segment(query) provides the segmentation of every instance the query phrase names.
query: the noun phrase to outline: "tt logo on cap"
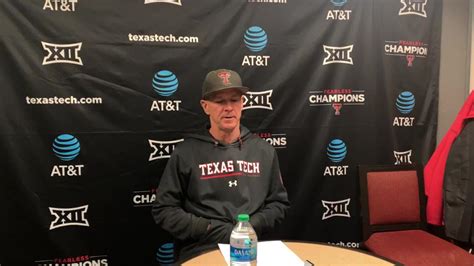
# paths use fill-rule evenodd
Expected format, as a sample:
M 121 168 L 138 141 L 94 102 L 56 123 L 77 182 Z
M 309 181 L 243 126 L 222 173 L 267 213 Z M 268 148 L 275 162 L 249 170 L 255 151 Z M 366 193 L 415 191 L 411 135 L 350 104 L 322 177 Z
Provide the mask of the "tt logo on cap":
M 226 71 L 222 71 L 217 74 L 218 77 L 222 79 L 222 83 L 225 85 L 229 85 L 230 83 L 229 79 L 231 75 L 230 73 Z

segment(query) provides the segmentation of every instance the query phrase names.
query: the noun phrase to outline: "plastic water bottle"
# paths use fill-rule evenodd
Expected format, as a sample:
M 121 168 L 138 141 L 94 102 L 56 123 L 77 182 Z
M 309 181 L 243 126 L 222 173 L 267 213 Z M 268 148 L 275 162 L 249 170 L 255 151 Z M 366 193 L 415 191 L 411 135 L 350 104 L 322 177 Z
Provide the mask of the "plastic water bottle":
M 250 265 L 254 266 L 257 265 L 257 236 L 252 226 L 249 222 L 249 214 L 238 214 L 238 221 L 232 231 L 230 239 L 230 265 L 233 266 Z

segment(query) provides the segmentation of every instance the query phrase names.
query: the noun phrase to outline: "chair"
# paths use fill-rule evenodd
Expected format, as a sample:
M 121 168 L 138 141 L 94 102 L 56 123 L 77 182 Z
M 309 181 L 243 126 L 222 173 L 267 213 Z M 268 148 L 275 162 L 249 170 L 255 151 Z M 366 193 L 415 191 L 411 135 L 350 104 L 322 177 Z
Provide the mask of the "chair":
M 461 248 L 447 241 L 427 232 L 425 209 L 426 202 L 423 185 L 423 171 L 421 167 L 416 165 L 360 165 L 359 170 L 363 242 L 365 247 L 370 251 L 376 254 L 399 262 L 405 265 L 427 265 L 431 266 L 440 265 L 444 266 L 449 265 L 474 265 L 474 256 Z

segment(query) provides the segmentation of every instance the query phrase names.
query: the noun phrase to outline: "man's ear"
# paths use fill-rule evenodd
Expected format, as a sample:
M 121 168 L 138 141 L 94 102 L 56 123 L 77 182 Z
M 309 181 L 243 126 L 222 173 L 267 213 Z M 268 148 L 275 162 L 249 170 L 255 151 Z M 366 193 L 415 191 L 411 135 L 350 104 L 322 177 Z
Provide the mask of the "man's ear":
M 203 110 L 206 115 L 209 115 L 208 110 L 207 112 L 208 105 L 207 101 L 203 100 L 200 100 L 200 103 Z

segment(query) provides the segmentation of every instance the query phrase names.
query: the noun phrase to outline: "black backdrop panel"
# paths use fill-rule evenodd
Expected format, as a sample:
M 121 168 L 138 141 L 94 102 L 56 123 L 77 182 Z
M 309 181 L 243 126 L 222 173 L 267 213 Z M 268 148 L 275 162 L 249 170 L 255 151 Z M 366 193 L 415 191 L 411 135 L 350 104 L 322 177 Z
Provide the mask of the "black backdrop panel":
M 292 204 L 288 216 L 271 238 L 318 241 L 357 248 L 361 240 L 357 168 L 358 164 L 384 164 L 425 163 L 434 149 L 436 140 L 441 17 L 442 5 L 441 0 L 317 0 L 240 0 L 230 1 L 208 0 L 149 0 L 115 1 L 54 0 L 22 1 L 7 0 L 0 3 L 0 79 L 2 86 L 0 90 L 0 147 L 2 152 L 0 205 L 5 214 L 0 221 L 0 237 L 5 243 L 0 254 L 0 265 L 69 265 L 76 263 L 99 265 L 165 265 L 173 263 L 173 238 L 154 224 L 150 211 L 161 174 L 173 149 L 187 134 L 203 128 L 207 120 L 199 105 L 202 81 L 209 70 L 229 67 L 241 73 L 244 83 L 252 89 L 245 99 L 242 123 L 275 147 L 278 153 L 283 177 Z M 252 34 L 260 36 L 259 40 L 250 38 L 249 45 L 243 41 Z M 168 87 L 156 83 L 166 79 L 173 80 Z

